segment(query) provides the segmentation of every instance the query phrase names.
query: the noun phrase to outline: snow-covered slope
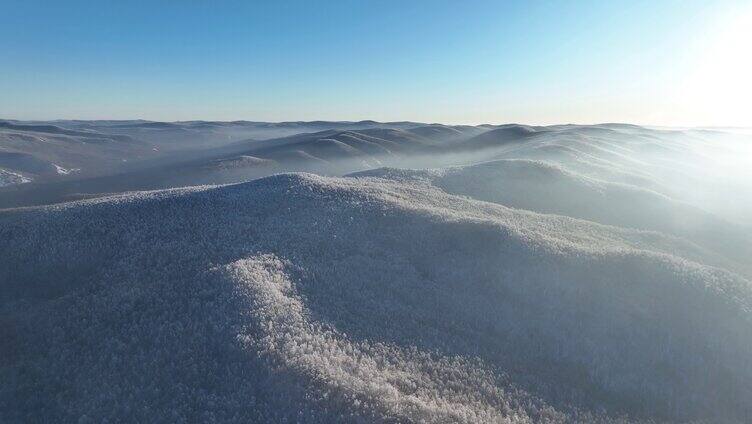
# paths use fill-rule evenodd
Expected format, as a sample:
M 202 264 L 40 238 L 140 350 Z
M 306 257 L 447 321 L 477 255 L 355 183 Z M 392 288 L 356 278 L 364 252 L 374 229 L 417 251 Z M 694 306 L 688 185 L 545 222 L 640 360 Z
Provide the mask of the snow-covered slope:
M 620 227 L 657 231 L 685 238 L 734 261 L 725 265 L 752 275 L 752 231 L 745 227 L 725 220 L 696 207 L 651 190 L 637 186 L 600 180 L 567 170 L 553 162 L 546 162 L 514 159 L 493 161 L 467 166 L 428 170 L 410 170 L 385 168 L 362 172 L 354 175 L 385 177 L 402 181 L 419 181 L 428 182 L 450 193 L 462 195 L 511 207 L 544 213 L 562 215 Z
M 0 422 L 58 421 L 413 422 L 524 422 L 673 421 L 750 422 L 752 408 L 752 285 L 729 265 L 733 260 L 671 228 L 619 228 L 611 220 L 637 219 L 636 212 L 587 216 L 572 204 L 562 204 L 559 210 L 524 197 L 468 182 L 467 178 L 499 173 L 506 177 L 532 172 L 528 185 L 543 194 L 551 174 L 583 199 L 622 188 L 535 162 L 504 161 L 493 164 L 423 173 L 380 172 L 343 178 L 287 173 L 240 184 L 137 193 L 47 207 L 0 212 L 0 279 L 2 291 L 0 313 Z M 523 182 L 514 178 L 501 187 L 516 191 Z M 512 205 L 570 217 L 508 208 Z M 636 199 L 659 194 L 639 192 Z
M 155 156 L 154 146 L 132 138 L 126 135 L 105 133 L 88 130 L 84 131 L 71 129 L 49 124 L 20 123 L 0 120 L 0 168 L 5 175 L 17 174 L 23 177 L 13 179 L 0 177 L 0 186 L 24 183 L 34 181 L 42 182 L 55 180 L 81 171 L 85 174 L 95 175 L 119 170 L 124 163 L 151 158 Z
M 452 140 L 465 133 L 476 134 L 483 130 L 473 127 L 460 127 L 463 131 L 447 126 L 439 125 L 425 126 L 419 123 L 405 122 L 382 123 L 371 121 L 349 122 L 329 122 L 325 121 L 268 123 L 243 121 L 227 122 L 194 121 L 184 122 L 122 121 L 83 121 L 76 120 L 46 121 L 28 121 L 0 120 L 0 169 L 4 170 L 0 182 L 0 187 L 25 182 L 45 183 L 101 177 L 147 168 L 160 168 L 170 165 L 205 158 L 211 163 L 218 156 L 242 153 L 244 147 L 255 146 L 258 140 L 293 136 L 298 134 L 327 132 L 341 135 L 342 140 L 334 139 L 350 146 L 360 143 L 368 154 L 380 153 L 379 147 L 370 140 L 357 139 L 369 133 L 394 132 L 426 141 L 419 133 L 429 133 L 433 139 Z M 335 148 L 330 152 L 317 146 L 307 145 L 297 149 L 322 153 L 324 160 L 336 159 L 338 155 L 352 153 Z M 10 173 L 19 174 L 24 178 L 11 178 Z M 403 129 L 416 129 L 414 134 Z

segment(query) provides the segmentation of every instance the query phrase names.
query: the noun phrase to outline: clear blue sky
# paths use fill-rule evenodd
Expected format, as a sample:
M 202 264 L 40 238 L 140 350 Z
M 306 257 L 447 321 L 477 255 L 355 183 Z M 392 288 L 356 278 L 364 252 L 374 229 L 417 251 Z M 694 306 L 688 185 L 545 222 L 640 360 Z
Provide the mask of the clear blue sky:
M 454 123 L 521 122 L 534 124 L 613 121 L 673 125 L 752 125 L 749 112 L 739 111 L 749 78 L 740 72 L 750 63 L 729 38 L 749 47 L 752 41 L 744 19 L 752 14 L 748 1 L 514 2 L 488 1 L 377 2 L 339 1 L 271 2 L 231 1 L 0 1 L 0 117 L 20 119 L 80 119 L 229 120 L 411 120 Z M 725 79 L 724 69 L 737 68 L 736 74 Z M 728 51 L 714 58 L 720 42 Z M 738 41 L 749 35 L 749 44 Z

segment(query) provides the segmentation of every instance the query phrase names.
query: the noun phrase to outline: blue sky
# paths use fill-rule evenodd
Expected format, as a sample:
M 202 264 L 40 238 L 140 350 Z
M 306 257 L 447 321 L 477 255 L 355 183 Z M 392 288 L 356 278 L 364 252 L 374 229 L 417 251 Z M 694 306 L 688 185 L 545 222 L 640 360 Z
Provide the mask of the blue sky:
M 742 70 L 750 64 L 739 49 L 748 34 L 745 17 L 752 14 L 749 2 L 734 1 L 524 2 L 477 1 L 381 2 L 334 1 L 318 2 L 183 1 L 111 2 L 0 0 L 0 117 L 20 119 L 79 119 L 230 120 L 410 120 L 453 123 L 519 122 L 535 124 L 612 122 L 616 121 L 660 125 L 752 125 L 749 113 L 742 110 L 750 86 Z M 728 77 L 726 69 L 738 70 Z

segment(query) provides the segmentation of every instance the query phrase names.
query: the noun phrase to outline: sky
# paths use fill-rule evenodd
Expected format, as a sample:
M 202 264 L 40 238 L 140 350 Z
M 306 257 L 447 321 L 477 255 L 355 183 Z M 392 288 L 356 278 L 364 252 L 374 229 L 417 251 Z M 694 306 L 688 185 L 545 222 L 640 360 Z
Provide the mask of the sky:
M 685 126 L 752 126 L 752 1 L 507 1 L 312 1 L 290 2 L 219 1 L 69 1 L 0 0 L 0 118 L 32 120 L 69 119 L 233 120 L 281 121 L 302 120 L 402 120 L 464 124 L 519 122 L 529 124 L 624 122 L 648 125 Z

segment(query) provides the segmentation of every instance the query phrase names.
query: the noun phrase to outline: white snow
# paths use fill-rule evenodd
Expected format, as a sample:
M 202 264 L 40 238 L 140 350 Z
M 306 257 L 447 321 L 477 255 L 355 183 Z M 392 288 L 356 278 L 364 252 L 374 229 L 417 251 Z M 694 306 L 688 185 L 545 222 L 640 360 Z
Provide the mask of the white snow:
M 564 184 L 582 201 L 635 189 L 532 161 L 503 161 L 473 166 L 425 171 L 383 170 L 341 178 L 286 173 L 240 184 L 142 192 L 53 206 L 0 212 L 0 279 L 3 283 L 0 385 L 0 421 L 341 422 L 565 422 L 676 421 L 745 422 L 752 412 L 752 288 L 743 264 L 704 236 L 694 240 L 666 221 L 651 229 L 637 211 L 591 211 L 561 201 L 549 206 L 535 200 L 551 184 Z M 655 192 L 637 190 L 634 199 L 660 199 L 671 212 L 685 208 Z M 535 190 L 533 199 L 505 190 Z M 634 225 L 616 226 L 619 220 L 633 219 Z M 506 180 L 499 188 L 486 182 Z
M 67 169 L 53 163 L 52 165 L 53 165 L 58 175 L 67 175 L 80 171 L 80 169 L 78 168 L 73 168 Z
M 0 168 L 0 187 L 26 183 L 33 181 L 31 178 L 27 177 L 20 173 Z

